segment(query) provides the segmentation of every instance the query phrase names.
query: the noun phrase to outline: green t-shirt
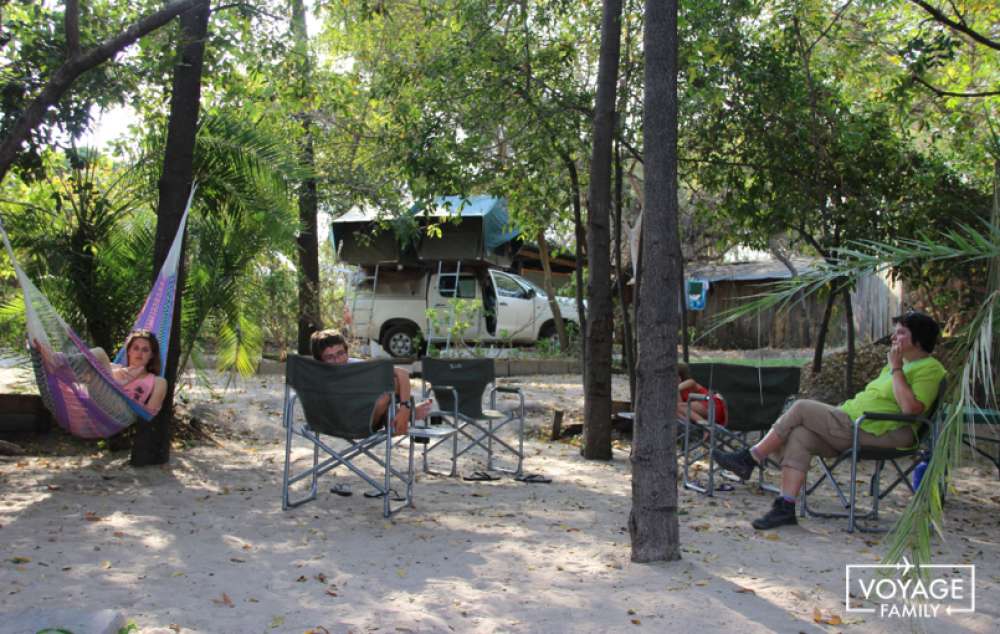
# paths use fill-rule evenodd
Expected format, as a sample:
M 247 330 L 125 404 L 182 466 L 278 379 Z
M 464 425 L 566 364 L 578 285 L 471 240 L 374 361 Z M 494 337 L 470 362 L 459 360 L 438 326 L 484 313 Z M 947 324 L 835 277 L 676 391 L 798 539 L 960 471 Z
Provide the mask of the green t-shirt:
M 901 413 L 901 409 L 895 398 L 892 387 L 891 367 L 887 364 L 878 376 L 853 398 L 843 403 L 839 408 L 855 420 L 864 412 L 887 413 Z M 933 404 L 938 392 L 940 381 L 946 374 L 946 369 L 934 358 L 929 356 L 919 360 L 903 363 L 903 373 L 915 396 L 924 406 L 923 414 L 927 413 Z M 874 435 L 879 436 L 909 424 L 904 422 L 867 420 L 862 423 L 861 428 Z M 913 425 L 915 432 L 918 425 Z

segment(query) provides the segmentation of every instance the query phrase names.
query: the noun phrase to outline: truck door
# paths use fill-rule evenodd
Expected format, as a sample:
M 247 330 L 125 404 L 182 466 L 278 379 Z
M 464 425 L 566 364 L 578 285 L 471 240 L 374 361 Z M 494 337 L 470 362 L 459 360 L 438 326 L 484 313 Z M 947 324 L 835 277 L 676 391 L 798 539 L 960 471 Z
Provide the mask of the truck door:
M 429 331 L 431 340 L 440 343 L 448 340 L 448 332 L 452 325 L 462 321 L 468 325 L 461 331 L 461 338 L 468 342 L 478 340 L 480 332 L 481 303 L 477 298 L 477 280 L 474 272 L 462 273 L 456 277 L 455 273 L 443 273 L 433 277 L 428 299 L 428 306 L 434 313 L 434 331 Z M 453 333 L 451 343 L 456 344 Z
M 521 285 L 513 278 L 501 272 L 490 270 L 496 295 L 496 317 L 497 321 L 496 332 L 497 338 L 521 342 L 532 342 L 534 335 L 534 320 L 535 314 L 533 297 L 534 293 Z

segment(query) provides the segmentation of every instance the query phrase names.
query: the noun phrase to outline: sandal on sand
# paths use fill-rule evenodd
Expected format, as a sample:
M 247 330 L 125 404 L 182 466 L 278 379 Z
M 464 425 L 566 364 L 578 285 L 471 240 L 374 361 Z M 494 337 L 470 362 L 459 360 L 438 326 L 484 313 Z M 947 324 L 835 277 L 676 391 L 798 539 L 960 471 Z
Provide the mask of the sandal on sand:
M 347 497 L 351 496 L 352 492 L 349 485 L 345 484 L 338 484 L 331 487 L 330 492 L 340 496 Z
M 551 478 L 546 477 L 540 474 L 526 474 L 519 476 L 515 477 L 515 480 L 526 483 L 537 483 L 546 484 L 552 482 Z
M 471 475 L 463 477 L 463 481 L 495 481 L 501 478 L 492 475 L 485 471 L 474 471 Z
M 374 491 L 365 492 L 364 496 L 371 499 L 384 497 L 384 492 L 376 490 Z M 405 501 L 406 498 L 399 495 L 399 493 L 394 489 L 390 489 L 390 499 L 393 501 Z

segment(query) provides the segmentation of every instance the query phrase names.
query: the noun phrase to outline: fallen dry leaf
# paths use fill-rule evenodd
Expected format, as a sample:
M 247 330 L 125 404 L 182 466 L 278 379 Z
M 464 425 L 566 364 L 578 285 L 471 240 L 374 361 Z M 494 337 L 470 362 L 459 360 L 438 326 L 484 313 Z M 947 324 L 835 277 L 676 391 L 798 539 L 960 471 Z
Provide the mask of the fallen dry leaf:
M 831 616 L 827 619 L 824 622 L 830 625 L 839 625 L 844 624 L 840 616 L 835 614 L 831 614 Z
M 21 556 L 16 556 L 12 558 L 11 557 L 10 562 L 16 564 L 21 564 L 28 563 L 31 561 L 31 557 Z
M 766 539 L 770 541 L 778 541 L 780 540 L 780 536 L 776 533 L 773 533 L 773 532 L 766 535 L 765 538 Z
M 822 612 L 818 607 L 814 607 L 813 612 L 813 619 L 815 623 L 821 623 L 823 619 Z
M 227 593 L 223 592 L 220 598 L 211 600 L 217 605 L 224 606 L 232 608 L 235 607 L 233 602 Z
M 735 589 L 736 594 L 737 593 L 741 593 L 756 594 L 755 590 L 754 590 L 750 588 L 740 586 Z
M 100 517 L 94 512 L 87 511 L 84 515 L 84 519 L 87 521 L 94 522 L 101 521 L 101 517 Z

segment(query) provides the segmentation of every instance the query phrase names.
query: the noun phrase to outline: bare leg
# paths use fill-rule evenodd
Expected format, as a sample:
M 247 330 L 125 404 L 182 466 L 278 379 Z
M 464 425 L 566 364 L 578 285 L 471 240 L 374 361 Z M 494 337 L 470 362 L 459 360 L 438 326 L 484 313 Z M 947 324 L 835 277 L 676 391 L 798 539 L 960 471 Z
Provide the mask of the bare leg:
M 429 399 L 415 405 L 415 420 L 423 420 L 431 410 L 432 405 L 432 401 Z
M 797 498 L 800 491 L 805 481 L 806 473 L 792 467 L 784 466 L 781 472 L 781 494 L 793 498 Z
M 772 429 L 756 444 L 751 449 L 751 454 L 758 463 L 762 462 L 768 456 L 781 448 L 784 442 L 780 435 Z
M 104 369 L 110 372 L 111 368 L 111 362 L 106 352 L 103 348 L 99 347 L 89 349 L 95 357 L 102 365 Z

